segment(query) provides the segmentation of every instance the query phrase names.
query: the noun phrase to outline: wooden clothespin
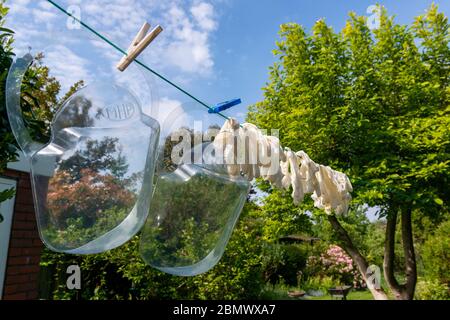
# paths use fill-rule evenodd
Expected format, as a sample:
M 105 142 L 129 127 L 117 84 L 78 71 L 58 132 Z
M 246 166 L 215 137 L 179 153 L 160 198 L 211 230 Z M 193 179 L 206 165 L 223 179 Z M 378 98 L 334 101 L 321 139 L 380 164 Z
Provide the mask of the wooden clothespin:
M 145 22 L 135 37 L 133 41 L 127 51 L 127 55 L 122 58 L 118 64 L 117 67 L 120 71 L 124 71 L 131 63 L 134 59 L 138 57 L 155 38 L 163 31 L 162 27 L 158 25 L 149 33 L 148 32 L 150 28 L 150 23 Z

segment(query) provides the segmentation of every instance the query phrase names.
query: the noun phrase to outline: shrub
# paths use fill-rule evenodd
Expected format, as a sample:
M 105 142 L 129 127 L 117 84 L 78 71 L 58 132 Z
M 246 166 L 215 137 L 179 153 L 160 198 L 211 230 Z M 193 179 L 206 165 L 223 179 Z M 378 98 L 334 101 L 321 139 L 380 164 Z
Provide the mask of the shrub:
M 262 267 L 265 280 L 272 284 L 275 284 L 281 281 L 287 285 L 291 286 L 295 286 L 299 284 L 299 280 L 305 268 L 309 251 L 307 246 L 300 244 L 277 244 L 268 244 L 264 245 L 262 263 Z
M 317 276 L 320 278 L 331 277 L 335 283 L 342 285 L 352 285 L 356 288 L 360 288 L 365 287 L 365 283 L 362 278 L 356 267 L 354 266 L 353 261 L 345 252 L 341 247 L 332 244 L 325 252 L 319 255 L 312 256 L 308 258 L 307 265 L 305 271 L 305 279 L 307 282 L 309 277 L 313 278 Z
M 313 276 L 315 277 L 310 277 L 305 281 L 304 281 L 302 285 L 302 289 L 306 291 L 314 291 L 319 290 L 325 293 L 331 288 L 335 287 L 336 286 L 340 284 L 332 277 L 330 276 Z
M 439 282 L 439 281 L 435 279 L 433 280 L 429 280 L 419 279 L 416 286 L 415 299 L 422 300 L 450 300 L 450 295 L 448 286 Z
M 41 298 L 66 299 L 210 299 L 253 299 L 258 297 L 262 290 L 264 282 L 261 276 L 261 255 L 262 249 L 259 237 L 260 224 L 253 216 L 253 210 L 258 210 L 247 204 L 228 244 L 224 256 L 216 266 L 206 273 L 193 277 L 178 277 L 160 272 L 145 264 L 139 255 L 138 245 L 139 241 L 139 235 L 119 248 L 101 254 L 82 256 L 76 256 L 51 252 L 46 250 L 41 260 L 44 271 L 48 276 L 43 282 L 48 284 L 49 288 L 45 291 L 50 292 L 50 296 L 45 296 Z M 75 290 L 66 290 L 66 268 L 73 264 L 80 265 L 82 281 L 82 288 L 78 294 Z
M 429 279 L 437 280 L 441 283 L 446 284 L 450 284 L 450 236 L 449 238 L 450 230 L 450 219 L 440 224 L 433 235 L 429 236 L 421 248 L 421 251 L 425 276 Z

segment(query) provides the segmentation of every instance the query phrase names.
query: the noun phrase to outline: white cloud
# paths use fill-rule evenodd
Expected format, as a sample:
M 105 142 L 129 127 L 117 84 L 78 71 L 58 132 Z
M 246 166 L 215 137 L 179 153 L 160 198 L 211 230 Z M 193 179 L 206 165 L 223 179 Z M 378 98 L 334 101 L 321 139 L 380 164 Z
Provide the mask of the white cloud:
M 183 2 L 175 0 L 167 2 L 128 0 L 100 0 L 87 2 L 81 5 L 82 18 L 86 19 L 102 32 L 108 35 L 124 48 L 128 47 L 129 43 L 141 26 L 143 22 L 148 20 L 153 26 L 159 24 L 163 27 L 164 31 L 150 46 L 143 54 L 143 59 L 162 68 L 185 72 L 187 76 L 194 75 L 211 75 L 214 64 L 210 48 L 210 42 L 211 34 L 218 28 L 213 6 L 206 2 Z M 68 1 L 72 4 L 80 1 Z
M 207 75 L 211 73 L 214 64 L 210 50 L 210 46 L 209 42 L 210 34 L 216 27 L 216 23 L 212 20 L 213 14 L 213 7 L 209 4 L 202 2 L 191 7 L 192 19 L 188 16 L 186 12 L 173 4 L 166 15 L 169 31 L 174 39 L 167 45 L 167 58 L 173 64 L 179 67 L 182 71 Z
M 190 10 L 195 20 L 202 29 L 206 31 L 213 31 L 217 28 L 217 23 L 214 19 L 214 9 L 212 5 L 208 3 L 202 2 L 192 6 Z
M 52 8 L 45 8 L 45 9 L 41 7 L 42 8 L 36 9 L 32 9 L 32 14 L 35 22 L 40 23 L 49 23 L 53 20 L 57 18 L 58 16 L 57 12 L 53 11 Z
M 28 7 L 30 0 L 15 0 L 11 2 L 10 0 L 7 4 L 7 5 L 10 9 L 10 15 L 19 14 L 27 14 L 29 10 Z
M 59 5 L 66 8 L 72 5 L 80 6 L 81 18 L 121 47 L 126 49 L 143 22 L 147 21 L 153 25 L 160 24 L 165 30 L 149 47 L 140 58 L 153 68 L 185 85 L 195 77 L 213 76 L 214 60 L 211 51 L 211 38 L 218 25 L 217 17 L 213 5 L 204 0 L 191 0 L 187 1 L 175 0 L 166 1 L 146 0 L 58 0 Z M 67 18 L 45 0 L 36 1 L 24 0 L 11 0 L 7 3 L 11 9 L 7 19 L 9 27 L 16 31 L 16 52 L 20 54 L 28 51 L 28 46 L 33 46 L 33 53 L 43 50 L 46 55 L 46 62 L 51 68 L 53 73 L 62 84 L 64 89 L 80 79 L 87 81 L 94 79 L 94 71 L 103 77 L 114 70 L 120 56 L 113 48 L 97 39 L 84 30 L 80 32 L 66 32 Z M 133 88 L 132 82 L 137 80 L 130 76 L 127 80 Z M 61 52 L 56 53 L 53 49 L 60 44 Z M 47 52 L 51 46 L 53 52 Z M 167 104 L 170 100 L 161 100 Z M 96 67 L 95 62 L 102 66 Z M 76 48 L 82 46 L 82 51 Z
M 60 82 L 62 89 L 62 93 L 67 92 L 70 87 L 75 83 L 81 80 L 83 80 L 88 83 L 94 79 L 89 72 L 89 62 L 83 58 L 82 58 L 68 48 L 62 45 L 58 45 L 56 46 L 50 47 L 46 53 L 45 59 L 45 63 L 50 69 L 51 75 L 55 77 Z
M 159 122 L 161 127 L 161 138 L 165 138 L 169 134 L 174 131 L 181 128 L 181 127 L 192 126 L 190 123 L 191 120 L 189 116 L 185 111 L 180 101 L 172 99 L 166 97 L 162 97 L 156 104 L 151 112 L 151 116 Z

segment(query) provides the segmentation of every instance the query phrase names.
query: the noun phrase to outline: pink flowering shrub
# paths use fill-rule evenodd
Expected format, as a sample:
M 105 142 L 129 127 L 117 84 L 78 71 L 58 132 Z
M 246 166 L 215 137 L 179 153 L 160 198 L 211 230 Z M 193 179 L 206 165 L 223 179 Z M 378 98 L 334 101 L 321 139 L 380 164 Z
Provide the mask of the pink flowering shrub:
M 326 252 L 327 253 L 322 254 L 320 258 L 322 263 L 325 267 L 333 270 L 337 273 L 349 273 L 353 271 L 353 261 L 345 252 L 341 247 L 335 245 L 331 245 Z
M 332 244 L 324 253 L 319 256 L 310 256 L 307 263 L 310 275 L 314 275 L 324 277 L 332 277 L 334 280 L 342 285 L 353 285 L 355 289 L 365 287 L 365 283 L 362 278 L 356 267 L 354 266 L 353 261 L 345 252 L 341 247 Z

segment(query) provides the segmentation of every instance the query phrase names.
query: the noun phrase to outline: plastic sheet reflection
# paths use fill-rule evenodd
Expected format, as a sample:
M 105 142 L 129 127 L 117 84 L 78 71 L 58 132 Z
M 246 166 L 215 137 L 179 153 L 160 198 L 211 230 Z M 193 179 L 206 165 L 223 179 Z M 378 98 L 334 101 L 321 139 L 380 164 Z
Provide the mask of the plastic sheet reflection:
M 228 176 L 223 165 L 212 163 L 210 159 L 199 164 L 181 164 L 174 171 L 161 173 L 158 177 L 148 219 L 144 227 L 141 239 L 141 254 L 145 261 L 152 266 L 162 271 L 176 275 L 191 276 L 205 272 L 214 266 L 220 259 L 244 204 L 249 190 L 249 183 L 241 177 L 235 178 Z M 205 149 L 208 144 L 204 144 L 196 147 Z

